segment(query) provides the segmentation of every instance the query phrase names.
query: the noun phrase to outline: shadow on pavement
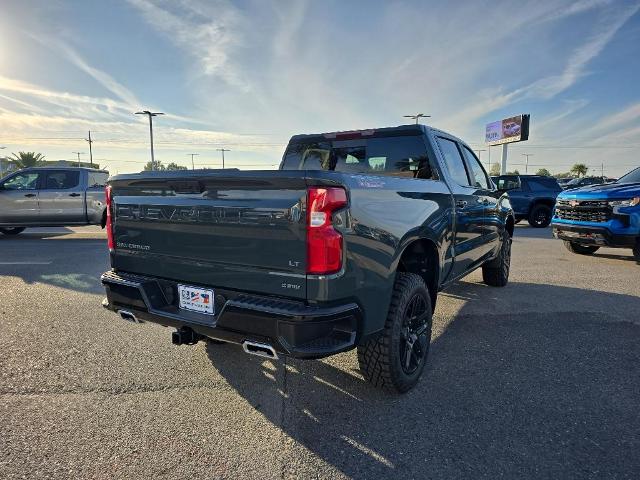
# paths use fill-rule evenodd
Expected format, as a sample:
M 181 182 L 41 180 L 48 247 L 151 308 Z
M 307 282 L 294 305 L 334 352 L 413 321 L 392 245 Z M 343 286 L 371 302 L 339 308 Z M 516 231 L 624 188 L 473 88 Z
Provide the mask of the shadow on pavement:
M 109 268 L 109 258 L 105 240 L 94 238 L 70 237 L 58 238 L 52 242 L 44 239 L 66 234 L 38 233 L 18 238 L 14 237 L 12 242 L 3 242 L 0 254 L 0 276 L 8 276 L 19 277 L 27 284 L 41 283 L 85 293 L 105 293 L 100 281 L 100 275 Z M 27 288 L 22 293 L 29 294 Z
M 510 288 L 498 289 L 467 283 L 450 288 L 450 295 L 484 303 L 481 308 L 491 313 L 478 313 L 478 306 L 469 301 L 433 344 L 427 366 L 419 386 L 404 396 L 381 392 L 368 385 L 357 372 L 353 352 L 336 357 L 347 369 L 334 367 L 335 360 L 273 362 L 245 355 L 236 345 L 210 345 L 211 363 L 240 395 L 294 441 L 352 478 L 520 478 L 631 477 L 640 470 L 639 406 L 640 402 L 640 327 L 631 317 L 640 311 L 640 297 L 514 282 Z M 586 296 L 604 312 L 611 303 L 624 306 L 630 321 L 615 321 L 600 312 L 553 313 L 542 308 L 525 313 L 506 310 L 506 300 L 513 290 L 531 290 L 541 304 L 564 301 L 569 309 Z M 282 408 L 265 405 L 273 397 L 282 398 Z M 310 472 L 291 471 L 292 476 L 314 475 Z

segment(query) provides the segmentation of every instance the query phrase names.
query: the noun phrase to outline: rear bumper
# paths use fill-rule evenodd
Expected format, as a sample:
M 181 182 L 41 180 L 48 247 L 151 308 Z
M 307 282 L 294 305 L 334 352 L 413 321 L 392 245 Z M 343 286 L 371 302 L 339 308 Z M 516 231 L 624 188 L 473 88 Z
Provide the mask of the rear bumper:
M 139 321 L 147 321 L 179 329 L 189 328 L 199 335 L 238 344 L 248 341 L 270 344 L 279 354 L 300 358 L 321 358 L 354 348 L 356 344 L 358 328 L 361 324 L 362 312 L 356 303 L 325 307 L 308 306 L 303 303 L 215 288 L 215 316 L 182 310 L 178 307 L 177 282 L 156 278 L 109 271 L 102 275 L 101 280 L 106 289 L 107 297 L 103 303 L 104 307 L 115 312 L 122 310 L 130 311 Z
M 552 225 L 554 237 L 564 240 L 571 241 L 583 245 L 592 245 L 605 246 L 617 248 L 632 248 L 636 243 L 638 235 L 617 234 L 613 233 L 608 229 L 604 227 L 584 226 L 569 225 L 564 223 L 556 223 L 555 221 Z

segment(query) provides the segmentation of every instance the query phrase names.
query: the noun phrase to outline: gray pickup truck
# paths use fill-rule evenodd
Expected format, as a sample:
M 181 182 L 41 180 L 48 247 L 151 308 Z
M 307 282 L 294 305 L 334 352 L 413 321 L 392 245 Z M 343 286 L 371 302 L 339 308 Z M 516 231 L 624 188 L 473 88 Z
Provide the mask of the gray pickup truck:
M 23 169 L 0 180 L 0 233 L 7 235 L 17 235 L 29 227 L 54 226 L 97 225 L 105 226 L 106 221 L 106 204 L 104 188 L 109 175 L 107 171 L 76 167 L 44 167 Z
M 207 339 L 209 355 L 216 355 L 215 342 L 239 343 L 247 353 L 272 358 L 284 355 L 302 358 L 319 358 L 356 348 L 363 376 L 378 387 L 404 392 L 416 384 L 424 367 L 430 343 L 432 314 L 439 290 L 480 267 L 486 284 L 503 287 L 508 281 L 514 217 L 507 195 L 499 194 L 472 150 L 464 142 L 442 131 L 418 124 L 390 128 L 294 136 L 286 149 L 279 171 L 220 170 L 141 173 L 111 177 L 107 190 L 107 231 L 112 269 L 101 276 L 107 295 L 102 305 L 129 321 L 148 321 L 176 328 L 171 340 L 176 344 L 191 344 Z

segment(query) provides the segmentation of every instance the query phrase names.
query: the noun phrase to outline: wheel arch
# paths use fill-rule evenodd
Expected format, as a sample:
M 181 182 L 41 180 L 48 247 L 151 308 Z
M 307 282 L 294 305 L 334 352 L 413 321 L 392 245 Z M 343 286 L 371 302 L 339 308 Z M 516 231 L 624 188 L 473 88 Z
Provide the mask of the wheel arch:
M 440 277 L 440 258 L 439 251 L 436 244 L 432 240 L 425 238 L 418 238 L 407 244 L 400 255 L 397 265 L 396 272 L 401 272 L 414 273 L 422 277 L 429 290 L 433 310 L 435 310 Z

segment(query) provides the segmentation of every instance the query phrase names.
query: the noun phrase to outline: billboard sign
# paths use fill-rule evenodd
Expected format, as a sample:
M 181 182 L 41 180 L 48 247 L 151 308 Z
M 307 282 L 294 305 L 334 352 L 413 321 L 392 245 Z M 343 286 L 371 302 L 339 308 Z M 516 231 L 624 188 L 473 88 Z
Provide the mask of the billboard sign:
M 487 124 L 486 127 L 485 140 L 488 145 L 497 145 L 528 140 L 529 132 L 529 114 L 523 114 Z

